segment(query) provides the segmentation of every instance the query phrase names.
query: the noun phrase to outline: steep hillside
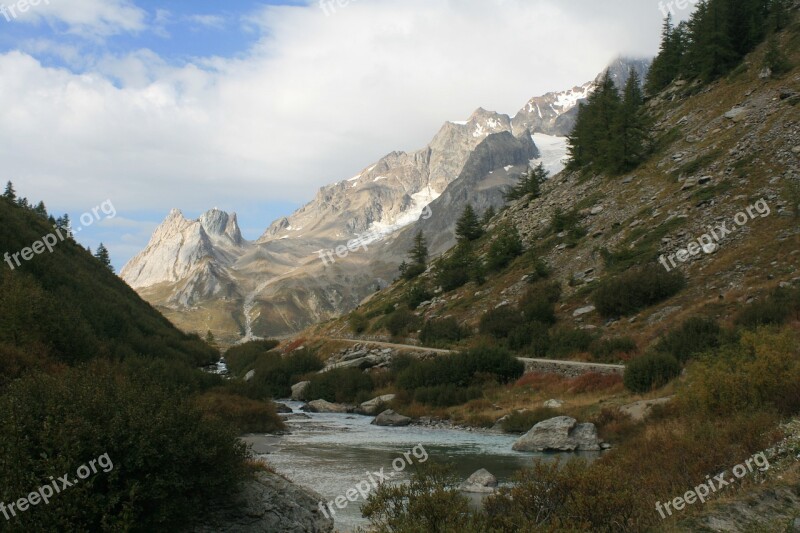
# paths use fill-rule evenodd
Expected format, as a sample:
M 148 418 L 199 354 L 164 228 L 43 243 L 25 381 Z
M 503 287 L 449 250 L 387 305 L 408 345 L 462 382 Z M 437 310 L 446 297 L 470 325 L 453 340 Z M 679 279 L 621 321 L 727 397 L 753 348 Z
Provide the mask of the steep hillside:
M 479 287 L 472 283 L 448 294 L 439 293 L 417 313 L 424 319 L 451 316 L 476 331 L 483 314 L 501 305 L 516 304 L 535 276 L 537 262 L 545 262 L 552 280 L 559 282 L 564 292 L 557 309 L 560 322 L 607 336 L 633 336 L 643 348 L 670 325 L 699 312 L 727 320 L 746 302 L 781 282 L 791 283 L 800 280 L 800 235 L 796 207 L 800 194 L 800 145 L 797 73 L 774 79 L 760 79 L 763 48 L 731 76 L 708 86 L 679 82 L 646 104 L 656 121 L 652 132 L 657 141 L 655 153 L 636 171 L 616 178 L 565 171 L 544 183 L 540 199 L 525 198 L 511 204 L 490 222 L 488 234 L 475 244 L 485 260 L 499 229 L 507 224 L 517 228 L 528 252 Z M 636 266 L 653 265 L 663 269 L 658 259 L 663 255 L 670 270 L 682 272 L 688 286 L 675 297 L 620 320 L 608 320 L 592 309 L 592 296 L 600 282 Z M 703 236 L 724 223 L 735 230 L 704 253 L 692 255 L 685 264 L 668 257 Z M 404 300 L 411 283 L 402 281 L 373 296 L 359 311 L 366 314 Z M 578 235 L 553 227 L 555 213 L 574 213 Z M 317 333 L 339 337 L 348 331 L 348 317 L 320 326 Z M 436 292 L 435 266 L 420 279 Z M 734 221 L 737 213 L 751 213 L 741 227 Z M 374 334 L 382 334 L 379 321 Z M 433 231 L 430 238 L 443 239 Z
M 47 235 L 53 235 L 57 243 L 50 254 L 47 250 L 18 266 L 12 261 L 13 270 L 4 262 L 0 276 L 0 343 L 8 353 L 0 361 L 4 367 L 6 379 L 15 375 L 19 365 L 35 354 L 45 360 L 72 363 L 100 357 L 115 358 L 136 355 L 177 360 L 195 365 L 207 364 L 219 356 L 197 336 L 182 333 L 95 258 L 70 238 L 61 241 L 49 220 L 29 209 L 22 208 L 5 198 L 0 198 L 0 249 L 12 255 L 32 246 Z M 60 233 L 66 237 L 66 229 Z

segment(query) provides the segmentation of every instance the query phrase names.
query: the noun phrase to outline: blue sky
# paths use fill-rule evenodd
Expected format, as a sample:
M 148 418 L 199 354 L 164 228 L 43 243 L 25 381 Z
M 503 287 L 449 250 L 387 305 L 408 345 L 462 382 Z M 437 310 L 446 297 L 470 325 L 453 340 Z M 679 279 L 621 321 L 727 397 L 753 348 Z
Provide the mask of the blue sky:
M 118 217 L 86 228 L 79 240 L 94 249 L 101 240 L 108 246 L 117 270 L 146 245 L 153 230 L 174 207 L 193 218 L 214 207 L 237 212 L 246 238 L 255 240 L 271 222 L 311 200 L 321 186 L 349 178 L 393 150 L 415 150 L 425 145 L 446 120 L 465 120 L 478 106 L 513 115 L 531 97 L 585 83 L 619 54 L 647 56 L 656 52 L 662 16 L 656 1 L 629 0 L 606 3 L 586 0 L 347 0 L 325 12 L 317 2 L 174 0 L 45 0 L 9 21 L 0 15 L 0 149 L 5 179 L 13 180 L 19 193 L 36 201 L 41 199 L 56 216 L 67 211 L 73 219 L 108 199 L 114 203 Z M 0 0 L 7 9 L 19 1 Z

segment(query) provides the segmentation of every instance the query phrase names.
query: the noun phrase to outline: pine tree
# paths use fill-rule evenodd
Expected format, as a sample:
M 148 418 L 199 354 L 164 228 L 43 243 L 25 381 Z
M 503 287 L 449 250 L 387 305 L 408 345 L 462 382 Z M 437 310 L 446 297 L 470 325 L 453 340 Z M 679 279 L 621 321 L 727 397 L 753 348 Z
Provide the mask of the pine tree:
M 43 218 L 47 218 L 48 216 L 47 210 L 45 205 L 43 201 L 41 201 L 35 206 L 34 211 L 35 213 L 43 217 Z
M 488 226 L 492 219 L 496 215 L 496 211 L 494 206 L 490 206 L 484 213 L 481 220 L 481 223 L 484 229 Z
M 686 46 L 686 24 L 682 23 L 673 27 L 671 14 L 665 19 L 662 31 L 662 39 L 659 53 L 654 60 L 648 73 L 645 87 L 649 94 L 656 94 L 665 88 L 680 75 Z
M 114 270 L 110 259 L 110 255 L 106 247 L 101 243 L 100 243 L 94 255 L 103 265 L 113 272 Z
M 3 197 L 11 201 L 16 201 L 16 195 L 15 190 L 11 181 L 8 181 L 4 192 Z
M 547 180 L 549 173 L 544 167 L 541 162 L 537 167 L 528 170 L 528 172 L 521 177 L 519 182 L 505 193 L 505 197 L 506 201 L 514 201 L 529 195 L 533 198 L 539 198 L 541 195 L 541 185 Z
M 400 266 L 400 272 L 402 277 L 407 280 L 414 279 L 426 271 L 427 266 L 428 252 L 427 243 L 422 231 L 419 231 L 415 236 L 413 245 L 407 254 L 412 263 L 409 264 L 404 261 Z
M 461 216 L 458 220 L 456 226 L 456 234 L 459 242 L 468 242 L 476 240 L 483 235 L 483 231 L 476 214 L 471 204 L 467 204 Z
M 607 70 L 602 79 L 586 103 L 579 108 L 576 125 L 572 133 L 568 138 L 568 142 L 570 157 L 568 168 L 575 170 L 580 169 L 592 170 L 600 172 L 613 168 L 611 148 L 612 138 L 612 132 L 621 103 L 619 93 Z
M 211 331 L 212 330 L 208 330 L 205 338 L 205 342 L 209 345 L 213 347 L 217 346 L 216 345 L 216 342 L 215 337 Z
M 408 254 L 414 265 L 420 265 L 424 266 L 427 264 L 428 254 L 427 242 L 421 229 L 414 237 L 414 243 Z
M 65 230 L 69 230 L 70 228 L 70 219 L 68 214 L 65 214 L 57 219 L 56 220 L 56 226 L 60 229 Z
M 634 169 L 643 161 L 646 153 L 646 143 L 648 122 L 643 108 L 644 100 L 638 75 L 632 68 L 624 90 L 624 96 L 616 117 L 611 140 L 610 166 L 609 171 L 616 173 L 623 173 Z

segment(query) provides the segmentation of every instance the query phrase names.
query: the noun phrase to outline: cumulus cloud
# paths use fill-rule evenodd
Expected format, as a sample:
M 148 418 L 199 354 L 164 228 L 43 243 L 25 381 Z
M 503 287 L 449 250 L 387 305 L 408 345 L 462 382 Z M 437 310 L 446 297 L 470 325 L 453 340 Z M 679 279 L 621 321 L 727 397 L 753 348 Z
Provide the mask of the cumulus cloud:
M 478 106 L 513 114 L 532 96 L 586 82 L 618 54 L 652 55 L 657 48 L 661 14 L 653 3 L 629 0 L 615 2 L 536 0 L 359 0 L 327 17 L 318 4 L 264 7 L 243 20 L 244 27 L 262 36 L 251 49 L 234 58 L 203 57 L 176 66 L 148 49 L 93 58 L 88 68 L 70 70 L 41 63 L 31 49 L 0 54 L 0 153 L 6 172 L 32 197 L 54 198 L 78 211 L 111 197 L 120 211 L 166 211 L 173 206 L 196 211 L 212 206 L 309 200 L 319 186 L 351 176 L 392 149 L 415 150 L 428 142 L 444 121 L 464 119 Z M 52 0 L 50 6 L 32 16 L 61 21 L 73 30 L 101 36 L 116 32 L 136 32 L 146 27 L 147 13 L 125 0 Z

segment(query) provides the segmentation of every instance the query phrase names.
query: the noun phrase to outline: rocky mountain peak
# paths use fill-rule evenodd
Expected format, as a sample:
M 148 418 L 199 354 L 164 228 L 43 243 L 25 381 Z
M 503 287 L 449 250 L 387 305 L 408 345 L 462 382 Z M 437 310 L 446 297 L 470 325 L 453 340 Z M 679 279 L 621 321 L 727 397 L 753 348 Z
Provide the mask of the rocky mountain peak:
M 213 237 L 227 237 L 233 244 L 240 245 L 243 241 L 236 213 L 229 214 L 216 208 L 215 208 L 202 215 L 198 221 L 207 234 Z

